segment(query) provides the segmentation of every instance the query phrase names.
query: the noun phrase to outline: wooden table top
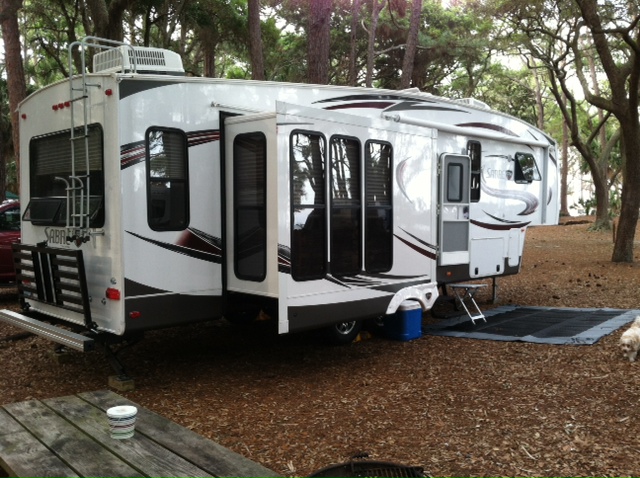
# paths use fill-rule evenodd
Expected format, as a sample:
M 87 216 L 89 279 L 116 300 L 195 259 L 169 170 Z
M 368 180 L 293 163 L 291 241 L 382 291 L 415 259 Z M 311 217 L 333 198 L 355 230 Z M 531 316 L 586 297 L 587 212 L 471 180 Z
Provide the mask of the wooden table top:
M 56 398 L 27 401 L 5 405 L 0 408 L 0 466 L 12 476 L 73 477 L 81 476 L 138 477 L 162 476 L 166 477 L 253 476 L 277 476 L 274 472 L 254 462 L 111 391 L 103 390 Z M 138 409 L 134 437 L 120 441 L 111 437 L 105 410 L 116 405 L 135 405 Z

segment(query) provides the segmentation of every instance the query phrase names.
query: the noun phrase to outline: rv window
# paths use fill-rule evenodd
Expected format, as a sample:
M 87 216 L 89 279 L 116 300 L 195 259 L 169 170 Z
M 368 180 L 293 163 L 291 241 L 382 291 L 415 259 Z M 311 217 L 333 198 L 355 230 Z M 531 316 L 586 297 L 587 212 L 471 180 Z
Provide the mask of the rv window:
M 365 178 L 366 200 L 365 239 L 365 269 L 369 272 L 385 272 L 391 270 L 393 254 L 392 246 L 393 242 L 392 227 L 392 149 L 391 144 L 368 141 L 365 147 Z
M 296 131 L 292 133 L 290 140 L 291 201 L 292 205 L 291 218 L 291 272 L 294 279 L 299 281 L 317 279 L 324 277 L 326 269 L 326 219 L 325 180 L 326 146 L 325 139 L 320 134 Z
M 481 190 L 481 143 L 477 141 L 469 141 L 467 144 L 467 153 L 471 160 L 470 187 L 470 202 L 477 202 L 480 200 Z
M 147 130 L 146 139 L 147 183 L 147 211 L 148 223 L 151 229 L 158 231 L 183 230 L 189 225 L 189 198 L 187 138 L 183 131 L 175 129 L 152 127 Z
M 458 163 L 450 163 L 447 167 L 447 202 L 462 202 L 463 198 L 463 166 Z
M 330 269 L 332 274 L 337 275 L 355 274 L 361 272 L 361 212 L 360 163 L 361 159 L 360 144 L 357 139 L 341 137 L 333 137 L 330 142 L 330 150 L 331 172 L 330 180 L 331 198 L 330 233 Z
M 241 279 L 253 281 L 263 281 L 266 275 L 266 138 L 262 132 L 237 135 L 234 140 L 233 150 L 234 206 L 234 257 L 235 275 Z
M 30 199 L 22 219 L 41 225 L 66 226 L 67 210 L 67 187 L 73 184 L 79 186 L 81 182 L 85 195 L 87 191 L 91 195 L 89 203 L 90 227 L 100 227 L 104 226 L 104 209 L 103 205 L 104 185 L 103 162 L 103 131 L 99 124 L 88 125 L 86 140 L 70 141 L 71 129 L 31 138 L 29 150 L 30 181 Z M 76 212 L 81 210 L 81 192 L 76 190 Z M 75 128 L 74 138 L 84 138 L 84 128 Z M 87 161 L 89 165 L 89 177 L 87 182 Z M 86 205 L 82 205 L 82 210 L 86 210 Z
M 542 180 L 534 158 L 532 154 L 528 153 L 516 153 L 515 158 L 515 166 L 514 179 L 516 183 L 530 183 L 534 180 Z

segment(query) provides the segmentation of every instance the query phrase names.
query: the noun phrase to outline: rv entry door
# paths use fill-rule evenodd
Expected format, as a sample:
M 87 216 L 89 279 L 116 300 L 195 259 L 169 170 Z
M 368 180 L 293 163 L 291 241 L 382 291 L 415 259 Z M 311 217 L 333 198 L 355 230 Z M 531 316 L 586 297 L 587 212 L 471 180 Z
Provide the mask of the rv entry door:
M 272 296 L 277 288 L 277 238 L 274 233 L 275 229 L 267 225 L 277 220 L 277 206 L 272 195 L 268 195 L 266 191 L 275 190 L 275 166 L 276 136 L 275 115 L 259 114 L 226 118 L 224 126 L 225 150 L 225 222 L 224 226 L 225 248 L 223 269 L 224 273 L 224 293 L 228 302 L 231 298 L 237 303 L 246 303 L 249 296 L 259 297 Z
M 469 155 L 443 154 L 441 157 L 440 192 L 439 237 L 440 250 L 438 264 L 442 266 L 468 264 L 470 260 L 469 247 L 470 165 Z

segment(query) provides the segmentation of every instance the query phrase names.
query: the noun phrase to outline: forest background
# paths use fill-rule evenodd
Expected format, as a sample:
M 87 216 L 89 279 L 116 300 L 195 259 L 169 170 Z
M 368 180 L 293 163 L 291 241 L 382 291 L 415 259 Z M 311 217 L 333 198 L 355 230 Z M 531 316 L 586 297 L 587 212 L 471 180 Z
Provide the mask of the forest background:
M 612 262 L 634 262 L 634 242 L 640 209 L 640 5 L 631 0 L 179 0 L 0 0 L 0 22 L 4 54 L 0 68 L 0 198 L 8 192 L 18 193 L 20 161 L 18 105 L 29 93 L 81 70 L 79 55 L 69 58 L 68 45 L 89 35 L 139 45 L 166 48 L 181 54 L 187 75 L 359 86 L 395 89 L 417 88 L 422 91 L 455 99 L 474 98 L 498 110 L 525 120 L 548 132 L 558 143 L 561 168 L 561 214 L 596 214 L 594 229 L 608 229 L 617 217 Z M 576 191 L 575 176 L 589 178 L 587 191 Z

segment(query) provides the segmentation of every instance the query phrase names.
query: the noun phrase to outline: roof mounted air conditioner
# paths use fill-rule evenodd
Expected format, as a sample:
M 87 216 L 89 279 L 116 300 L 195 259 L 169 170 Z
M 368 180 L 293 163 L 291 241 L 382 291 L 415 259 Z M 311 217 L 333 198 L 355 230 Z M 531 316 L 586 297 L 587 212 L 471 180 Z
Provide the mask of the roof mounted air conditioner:
M 94 55 L 93 62 L 93 72 L 115 72 L 157 74 L 184 75 L 184 71 L 182 61 L 180 57 L 177 53 L 164 49 L 149 47 L 141 47 L 121 46 L 116 48 L 105 50 Z
M 459 103 L 470 105 L 477 108 L 482 109 L 490 110 L 491 108 L 488 104 L 480 100 L 478 100 L 474 98 L 464 98 L 455 100 L 453 100 Z

